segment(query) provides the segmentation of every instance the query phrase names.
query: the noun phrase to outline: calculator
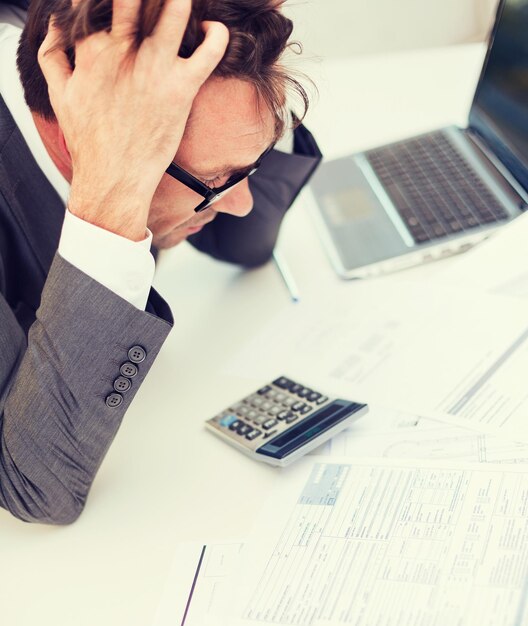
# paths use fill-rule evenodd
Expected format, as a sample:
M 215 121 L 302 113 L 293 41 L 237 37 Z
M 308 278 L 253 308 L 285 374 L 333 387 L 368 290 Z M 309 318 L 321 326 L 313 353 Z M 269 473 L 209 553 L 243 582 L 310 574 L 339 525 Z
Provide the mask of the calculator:
M 368 405 L 341 399 L 334 399 L 283 375 L 251 394 L 233 404 L 206 422 L 206 427 L 239 450 L 255 459 L 277 466 L 285 466 L 323 443 L 348 426 L 368 411 Z

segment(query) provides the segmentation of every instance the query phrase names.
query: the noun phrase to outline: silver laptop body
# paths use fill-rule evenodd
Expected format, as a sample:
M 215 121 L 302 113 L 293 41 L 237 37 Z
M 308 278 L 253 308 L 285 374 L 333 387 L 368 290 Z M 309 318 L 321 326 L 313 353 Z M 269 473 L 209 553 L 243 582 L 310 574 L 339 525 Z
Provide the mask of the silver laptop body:
M 310 187 L 315 215 L 325 247 L 338 274 L 345 278 L 360 278 L 398 270 L 464 251 L 488 236 L 494 230 L 522 213 L 528 205 L 528 79 L 528 41 L 525 34 L 528 30 L 528 0 L 501 0 L 486 57 L 471 109 L 467 129 L 449 127 L 371 150 L 323 163 L 312 180 Z

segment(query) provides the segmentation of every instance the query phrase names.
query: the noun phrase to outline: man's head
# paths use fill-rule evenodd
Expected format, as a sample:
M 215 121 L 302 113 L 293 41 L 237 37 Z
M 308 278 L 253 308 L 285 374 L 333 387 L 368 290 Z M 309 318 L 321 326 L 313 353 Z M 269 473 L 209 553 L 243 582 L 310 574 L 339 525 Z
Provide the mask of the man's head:
M 291 89 L 299 96 L 305 109 L 307 105 L 306 93 L 299 83 L 286 72 L 279 62 L 292 30 L 292 23 L 280 13 L 281 0 L 194 0 L 191 15 L 180 50 L 180 56 L 189 57 L 203 40 L 202 22 L 206 20 L 220 21 L 228 27 L 230 35 L 227 51 L 211 76 L 196 96 L 184 135 L 173 161 L 212 187 L 220 186 L 237 170 L 253 163 L 268 146 L 279 137 L 290 122 L 286 104 L 286 92 Z M 97 31 L 109 30 L 112 16 L 112 0 L 80 0 L 73 9 L 69 0 L 35 0 L 31 6 L 19 49 L 18 64 L 26 99 L 45 142 L 60 132 L 48 96 L 46 83 L 36 59 L 39 47 L 45 36 L 50 14 L 54 15 L 62 34 L 62 46 L 68 53 L 73 68 L 75 64 L 74 46 L 76 42 Z M 240 184 L 210 209 L 195 215 L 193 209 L 197 203 L 197 194 L 169 176 L 164 175 L 153 199 L 149 221 L 157 246 L 168 247 L 182 240 L 221 211 L 243 216 L 251 209 L 252 203 L 247 181 Z M 164 0 L 142 0 L 141 17 L 135 27 L 135 41 L 138 46 L 154 30 Z M 50 152 L 67 178 L 68 153 L 64 141 L 57 140 L 55 152 L 64 151 L 64 155 Z

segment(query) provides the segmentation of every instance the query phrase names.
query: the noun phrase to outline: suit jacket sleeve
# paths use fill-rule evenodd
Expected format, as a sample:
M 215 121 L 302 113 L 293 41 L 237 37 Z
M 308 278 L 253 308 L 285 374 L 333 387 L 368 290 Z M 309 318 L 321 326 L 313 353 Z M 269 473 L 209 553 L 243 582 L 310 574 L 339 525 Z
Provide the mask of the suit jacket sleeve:
M 313 137 L 305 127 L 301 125 L 294 132 L 294 154 L 288 154 L 274 150 L 266 157 L 257 171 L 250 179 L 250 187 L 254 200 L 254 208 L 248 216 L 241 218 L 225 214 L 220 214 L 200 232 L 187 239 L 194 247 L 218 259 L 250 267 L 261 265 L 270 259 L 276 242 L 282 219 L 302 188 L 306 184 L 321 160 L 321 153 Z
M 146 311 L 140 311 L 56 255 L 46 281 L 37 315 L 27 337 L 4 298 L 0 296 L 0 479 L 0 504 L 22 520 L 61 524 L 73 522 L 82 510 L 95 475 L 131 401 L 145 377 L 172 325 L 172 318 L 167 304 L 152 289 Z M 122 394 L 122 403 L 116 407 L 107 406 L 106 397 L 113 392 L 113 382 L 120 374 L 120 366 L 129 359 L 128 352 L 136 344 L 144 349 L 147 357 L 137 365 L 138 373 L 130 379 L 132 387 Z

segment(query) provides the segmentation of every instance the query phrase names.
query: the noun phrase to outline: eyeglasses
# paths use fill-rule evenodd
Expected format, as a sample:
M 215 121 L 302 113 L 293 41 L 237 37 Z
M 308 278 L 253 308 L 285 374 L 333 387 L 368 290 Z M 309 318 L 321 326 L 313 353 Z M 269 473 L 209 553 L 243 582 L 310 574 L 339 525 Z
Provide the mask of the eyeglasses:
M 204 200 L 193 210 L 197 213 L 202 212 L 220 199 L 227 193 L 246 178 L 251 175 L 257 170 L 265 156 L 273 149 L 274 145 L 273 143 L 257 160 L 253 165 L 242 171 L 238 172 L 229 178 L 225 184 L 219 187 L 211 188 L 206 185 L 190 173 L 173 162 L 166 168 L 166 173 L 174 178 L 204 198 Z

